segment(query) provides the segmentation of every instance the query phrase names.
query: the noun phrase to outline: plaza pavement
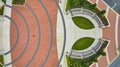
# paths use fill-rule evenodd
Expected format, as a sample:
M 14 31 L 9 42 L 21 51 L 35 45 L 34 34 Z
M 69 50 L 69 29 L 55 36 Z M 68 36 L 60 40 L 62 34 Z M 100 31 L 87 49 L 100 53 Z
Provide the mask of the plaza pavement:
M 39 36 L 38 30 L 38 26 L 37 26 L 35 18 L 28 8 L 27 8 L 26 4 L 23 6 L 17 6 L 13 5 L 13 7 L 17 9 L 19 11 L 20 11 L 27 21 L 29 23 L 27 23 L 30 30 L 30 40 L 29 40 L 27 48 L 25 52 L 20 59 L 15 62 L 12 66 L 15 67 L 23 67 L 29 62 L 33 55 L 35 51 L 38 46 L 39 45 L 40 45 L 40 47 L 37 53 L 30 64 L 28 65 L 31 67 L 40 67 L 43 63 L 45 60 L 45 59 L 50 47 L 50 34 L 51 30 L 50 29 L 50 25 L 48 19 L 48 17 L 46 13 L 41 5 L 38 0 L 26 0 L 27 4 L 32 8 L 36 15 L 39 21 L 40 26 L 41 30 L 40 29 L 41 35 L 40 43 L 41 44 L 37 44 L 39 40 L 38 39 L 38 34 Z M 58 61 L 56 40 L 56 27 L 57 11 L 57 7 L 54 2 L 54 0 L 41 0 L 44 4 L 48 11 L 52 22 L 53 34 L 53 39 L 52 50 L 49 58 L 48 59 L 47 64 L 46 62 L 45 67 L 55 67 Z M 18 13 L 13 10 L 12 11 L 12 18 L 16 23 L 19 30 L 19 40 L 15 49 L 11 52 L 12 60 L 12 61 L 16 59 L 22 52 L 24 49 L 25 48 L 28 36 L 28 31 L 26 27 L 25 23 L 22 18 Z M 13 47 L 16 40 L 17 34 L 16 28 L 15 27 L 13 23 L 11 23 L 10 30 L 10 40 L 11 48 Z
M 10 20 L 2 16 L 2 18 L 0 15 L 1 20 L 0 18 L 0 52 L 3 52 L 0 54 L 3 54 L 4 58 L 4 64 L 8 64 L 6 63 L 11 62 L 11 53 L 10 53 L 6 55 L 4 54 L 10 50 Z M 11 17 L 11 8 L 4 6 L 4 11 L 3 15 L 7 15 L 7 16 Z M 6 4 L 11 5 L 12 5 L 12 0 L 7 0 L 6 3 Z M 8 65 L 10 66 L 6 66 L 8 67 L 12 67 L 12 65 Z M 1 4 L 3 4 L 2 2 Z M 1 45 L 2 45 L 2 46 L 1 47 Z
M 98 63 L 94 63 L 91 67 L 107 67 L 110 63 L 111 65 L 111 63 L 117 55 L 118 53 L 118 48 L 120 43 L 117 44 L 117 42 L 119 42 L 119 37 L 120 37 L 119 33 L 119 26 L 118 24 L 118 29 L 116 30 L 116 23 L 120 24 L 119 21 L 120 23 L 120 18 L 118 14 L 117 14 L 108 6 L 101 0 L 89 0 L 90 2 L 97 3 L 98 4 L 98 8 L 102 10 L 106 10 L 106 14 L 105 15 L 107 18 L 110 24 L 110 27 L 106 28 L 103 29 L 103 38 L 107 39 L 111 41 L 106 50 L 107 54 L 108 55 L 100 57 Z M 61 6 L 61 7 L 63 10 L 65 6 Z M 118 18 L 119 17 L 118 21 L 119 20 L 118 22 L 116 18 Z M 117 36 L 118 36 L 118 41 L 115 40 L 117 40 Z M 61 36 L 64 36 L 62 33 Z M 64 10 L 63 13 L 64 14 L 65 14 Z M 63 60 L 64 62 L 67 60 Z M 67 16 L 65 15 L 64 15 L 65 17 Z M 64 2 L 63 0 L 62 3 Z M 116 34 L 117 33 L 118 33 L 118 35 Z M 67 17 L 66 19 L 68 19 Z M 118 32 L 115 32 L 117 31 L 118 31 Z M 58 41 L 60 41 L 59 39 Z M 71 42 L 70 40 L 69 42 Z

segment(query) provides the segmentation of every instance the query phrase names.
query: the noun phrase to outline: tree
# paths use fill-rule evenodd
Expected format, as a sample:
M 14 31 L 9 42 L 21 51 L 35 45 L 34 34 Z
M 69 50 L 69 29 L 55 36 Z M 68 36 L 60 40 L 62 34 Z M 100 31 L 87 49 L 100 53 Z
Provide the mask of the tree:
M 91 9 L 95 9 L 97 5 L 96 2 L 95 4 L 91 4 L 90 7 Z
M 80 3 L 78 0 L 74 0 L 75 6 L 78 6 Z

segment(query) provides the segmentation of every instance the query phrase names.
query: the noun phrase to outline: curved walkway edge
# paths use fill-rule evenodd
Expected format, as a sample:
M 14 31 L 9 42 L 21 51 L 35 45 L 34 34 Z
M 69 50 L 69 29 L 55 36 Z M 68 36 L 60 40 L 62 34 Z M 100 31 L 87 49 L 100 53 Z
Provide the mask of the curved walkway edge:
M 4 42 L 3 40 L 4 46 L 4 53 L 10 50 L 10 20 L 6 18 L 4 18 L 3 32 L 4 36 L 3 34 L 4 38 Z M 9 63 L 7 62 L 11 62 L 11 53 L 7 54 L 9 55 L 4 55 L 4 64 Z M 11 17 L 11 8 L 9 8 L 5 6 L 4 11 L 4 15 L 6 15 L 10 17 Z M 7 0 L 6 3 L 7 4 L 11 6 L 12 6 L 12 0 Z M 12 65 L 8 65 L 10 66 L 6 66 L 8 67 L 12 67 Z

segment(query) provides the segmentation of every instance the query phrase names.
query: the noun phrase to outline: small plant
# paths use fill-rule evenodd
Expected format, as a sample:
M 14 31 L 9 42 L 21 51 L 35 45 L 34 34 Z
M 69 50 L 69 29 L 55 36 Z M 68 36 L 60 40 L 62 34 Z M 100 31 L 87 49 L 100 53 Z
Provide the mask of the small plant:
M 103 51 L 100 52 L 100 53 L 102 56 L 106 56 L 106 53 Z
M 101 11 L 99 11 L 98 14 L 102 16 L 107 12 L 104 10 Z
M 91 10 L 92 8 L 93 10 L 96 9 L 97 4 L 92 4 L 89 6 Z

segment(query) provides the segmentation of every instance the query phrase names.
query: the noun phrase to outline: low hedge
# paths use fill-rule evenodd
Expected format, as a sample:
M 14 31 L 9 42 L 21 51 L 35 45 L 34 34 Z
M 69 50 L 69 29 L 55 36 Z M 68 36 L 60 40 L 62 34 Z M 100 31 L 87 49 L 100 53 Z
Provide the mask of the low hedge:
M 13 4 L 24 5 L 25 4 L 25 0 L 13 0 L 12 2 Z
M 12 4 L 23 5 L 24 5 L 25 1 L 26 0 L 12 0 Z M 5 3 L 6 3 L 6 0 L 1 0 Z
M 4 56 L 2 55 L 0 55 L 0 63 L 4 65 Z
M 4 11 L 4 7 L 3 5 L 0 9 L 0 15 L 3 15 Z

